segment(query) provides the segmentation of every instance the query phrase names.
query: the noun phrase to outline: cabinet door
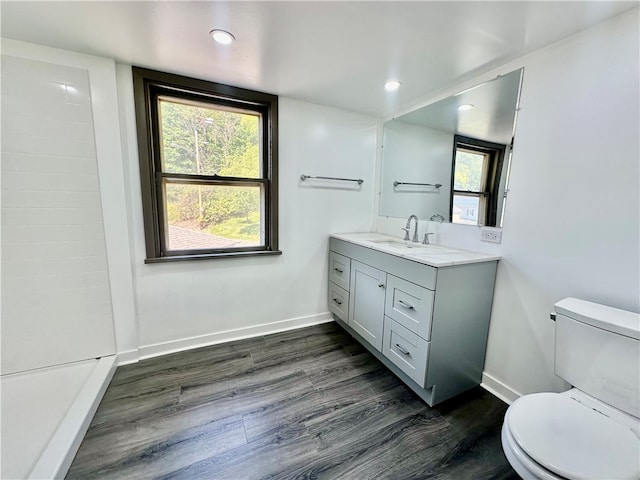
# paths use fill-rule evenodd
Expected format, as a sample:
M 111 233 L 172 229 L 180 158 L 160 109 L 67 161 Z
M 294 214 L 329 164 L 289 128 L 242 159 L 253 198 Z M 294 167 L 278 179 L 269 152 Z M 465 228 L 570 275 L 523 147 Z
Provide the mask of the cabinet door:
M 386 273 L 352 259 L 351 266 L 349 317 L 349 325 L 375 348 L 381 351 L 382 343 L 386 280 Z

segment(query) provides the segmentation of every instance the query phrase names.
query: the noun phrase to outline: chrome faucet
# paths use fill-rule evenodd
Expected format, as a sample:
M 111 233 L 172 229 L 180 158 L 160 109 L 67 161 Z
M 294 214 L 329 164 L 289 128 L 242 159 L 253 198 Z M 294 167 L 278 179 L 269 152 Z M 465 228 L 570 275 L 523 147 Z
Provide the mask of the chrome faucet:
M 411 221 L 413 219 L 415 219 L 415 227 L 412 239 L 410 240 L 413 242 L 418 242 L 418 218 L 415 214 L 411 214 L 407 220 L 406 227 L 401 229 L 405 231 L 405 235 L 404 240 L 407 241 L 410 239 L 409 236 Z

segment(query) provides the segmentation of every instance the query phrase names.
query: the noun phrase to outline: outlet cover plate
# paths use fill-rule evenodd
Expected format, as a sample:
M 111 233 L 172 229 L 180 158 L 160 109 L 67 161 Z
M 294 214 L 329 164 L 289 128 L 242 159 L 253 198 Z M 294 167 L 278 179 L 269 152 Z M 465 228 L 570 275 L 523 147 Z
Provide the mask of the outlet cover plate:
M 497 228 L 483 227 L 481 231 L 481 241 L 496 243 L 501 244 L 502 230 Z

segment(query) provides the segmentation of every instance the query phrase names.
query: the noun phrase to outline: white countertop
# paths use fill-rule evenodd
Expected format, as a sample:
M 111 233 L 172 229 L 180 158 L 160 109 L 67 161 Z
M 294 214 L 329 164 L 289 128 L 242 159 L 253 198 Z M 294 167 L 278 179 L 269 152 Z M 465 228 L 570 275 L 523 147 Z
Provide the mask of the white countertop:
M 365 233 L 346 233 L 329 235 L 334 238 L 389 254 L 434 267 L 442 267 L 499 260 L 500 256 L 432 244 L 426 245 L 407 241 L 387 235 L 371 232 Z

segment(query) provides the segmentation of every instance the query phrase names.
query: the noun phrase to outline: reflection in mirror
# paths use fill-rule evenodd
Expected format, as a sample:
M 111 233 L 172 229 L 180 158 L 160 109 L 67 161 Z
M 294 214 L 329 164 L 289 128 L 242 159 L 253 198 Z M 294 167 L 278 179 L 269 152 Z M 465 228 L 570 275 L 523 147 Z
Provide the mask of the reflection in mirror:
M 516 115 L 523 69 L 515 71 L 384 123 L 382 181 L 381 188 L 380 215 L 405 218 L 411 214 L 417 214 L 419 218 L 427 220 L 435 215 L 442 215 L 447 222 L 475 225 L 502 226 Z

